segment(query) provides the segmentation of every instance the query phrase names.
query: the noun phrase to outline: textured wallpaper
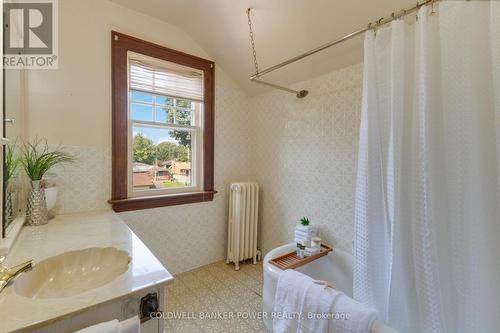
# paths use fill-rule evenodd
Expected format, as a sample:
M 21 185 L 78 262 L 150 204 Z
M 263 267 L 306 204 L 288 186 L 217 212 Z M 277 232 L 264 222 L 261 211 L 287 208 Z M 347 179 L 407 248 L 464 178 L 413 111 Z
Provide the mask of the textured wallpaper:
M 297 85 L 310 90 L 310 95 L 302 100 L 278 91 L 251 98 L 237 90 L 216 86 L 215 187 L 219 192 L 211 202 L 119 213 L 122 218 L 172 273 L 179 273 L 225 258 L 227 229 L 228 186 L 232 181 L 257 180 L 262 188 L 260 231 L 260 242 L 264 253 L 277 246 L 293 240 L 293 227 L 300 217 L 307 216 L 320 227 L 321 235 L 330 243 L 350 251 L 353 227 L 355 174 L 362 78 L 362 66 L 356 65 Z M 58 214 L 107 209 L 111 190 L 111 148 L 64 147 L 77 156 L 78 164 L 55 170 L 49 177 L 57 182 L 60 193 L 55 210 Z
M 354 200 L 362 86 L 362 65 L 358 64 L 299 84 L 294 88 L 307 89 L 311 92 L 306 98 L 299 100 L 288 94 L 276 91 L 252 99 L 253 111 L 253 168 L 256 180 L 261 184 L 263 201 L 261 208 L 261 242 L 264 253 L 275 247 L 293 240 L 293 230 L 299 219 L 303 216 L 309 217 L 312 223 L 319 226 L 321 237 L 331 244 L 351 253 L 354 215 Z
M 102 210 L 109 209 L 108 201 L 111 193 L 111 147 L 96 148 L 67 146 L 53 146 L 50 148 L 61 148 L 75 156 L 76 160 L 75 164 L 59 167 L 45 176 L 45 178 L 56 183 L 58 190 L 58 195 L 54 211 L 54 213 L 59 214 L 78 212 Z
M 171 273 L 177 273 L 185 271 L 219 260 L 225 259 L 226 251 L 227 229 L 228 191 L 230 182 L 246 180 L 250 179 L 251 165 L 250 137 L 251 131 L 250 124 L 249 101 L 245 94 L 235 90 L 226 88 L 216 88 L 215 155 L 215 188 L 219 193 L 215 195 L 213 202 L 200 203 L 121 213 L 122 218 L 131 228 L 150 248 Z
M 219 191 L 212 202 L 119 213 L 122 218 L 153 252 L 171 273 L 178 273 L 225 258 L 228 191 L 228 187 L 231 182 L 250 179 L 251 161 L 249 98 L 243 93 L 230 88 L 216 86 L 215 189 Z M 87 211 L 109 209 L 108 201 L 111 191 L 111 147 L 93 148 L 65 146 L 65 150 L 76 155 L 78 164 L 56 169 L 47 178 L 56 182 L 59 189 L 58 199 L 54 212 L 60 214 Z

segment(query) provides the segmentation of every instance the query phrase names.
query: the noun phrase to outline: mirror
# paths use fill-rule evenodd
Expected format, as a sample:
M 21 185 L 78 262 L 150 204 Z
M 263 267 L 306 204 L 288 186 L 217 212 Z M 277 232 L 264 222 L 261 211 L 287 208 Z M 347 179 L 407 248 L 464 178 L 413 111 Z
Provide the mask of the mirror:
M 18 69 L 4 69 L 3 74 L 4 100 L 4 117 L 3 121 L 4 131 L 4 137 L 9 140 L 3 147 L 4 152 L 3 167 L 3 220 L 2 233 L 4 237 L 8 234 L 9 228 L 16 219 L 23 218 L 26 204 L 26 183 L 18 161 L 19 155 L 19 147 L 24 137 L 24 98 L 23 94 L 25 82 L 25 71 Z

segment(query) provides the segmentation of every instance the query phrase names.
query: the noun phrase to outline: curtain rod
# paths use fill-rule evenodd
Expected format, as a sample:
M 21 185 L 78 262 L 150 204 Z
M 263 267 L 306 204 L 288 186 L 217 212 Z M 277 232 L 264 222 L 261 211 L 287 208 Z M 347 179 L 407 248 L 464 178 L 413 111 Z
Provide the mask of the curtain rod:
M 374 22 L 370 22 L 366 27 L 348 34 L 340 38 L 309 51 L 270 67 L 260 71 L 257 70 L 250 78 L 251 81 L 257 83 L 270 86 L 274 88 L 295 94 L 297 98 L 302 98 L 309 94 L 307 90 L 298 91 L 261 80 L 260 79 L 262 76 L 300 60 L 314 54 L 336 45 L 357 36 L 370 30 L 375 30 L 379 27 L 401 18 L 416 11 L 422 7 L 430 4 L 432 5 L 441 0 L 426 0 L 420 3 L 417 1 L 416 5 L 407 9 L 403 9 L 397 13 L 393 12 L 389 18 L 381 18 Z M 250 7 L 247 12 L 249 15 Z

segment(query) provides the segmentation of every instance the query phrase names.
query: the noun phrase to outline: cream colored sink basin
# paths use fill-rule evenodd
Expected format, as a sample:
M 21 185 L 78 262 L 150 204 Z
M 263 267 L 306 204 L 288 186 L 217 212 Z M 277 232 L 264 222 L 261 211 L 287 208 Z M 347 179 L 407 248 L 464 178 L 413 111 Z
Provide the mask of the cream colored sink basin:
M 14 289 L 16 293 L 24 297 L 45 299 L 48 298 L 62 298 L 76 295 L 81 293 L 104 285 L 110 282 L 120 275 L 127 271 L 129 263 L 131 259 L 127 252 L 110 247 L 106 248 L 91 248 L 68 252 L 52 257 L 35 264 L 32 270 L 22 274 L 14 281 Z

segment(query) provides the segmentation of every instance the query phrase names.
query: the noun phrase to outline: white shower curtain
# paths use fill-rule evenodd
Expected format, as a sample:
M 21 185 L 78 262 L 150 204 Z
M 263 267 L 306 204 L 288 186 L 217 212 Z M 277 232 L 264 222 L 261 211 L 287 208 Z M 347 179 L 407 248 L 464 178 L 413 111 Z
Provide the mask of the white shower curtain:
M 394 21 L 391 26 L 365 35 L 364 81 L 356 197 L 354 255 L 354 298 L 376 309 L 380 318 L 403 332 L 500 333 L 500 24 L 500 3 L 496 1 L 445 1 L 438 4 L 433 15 L 429 6 L 419 9 L 418 20 Z

